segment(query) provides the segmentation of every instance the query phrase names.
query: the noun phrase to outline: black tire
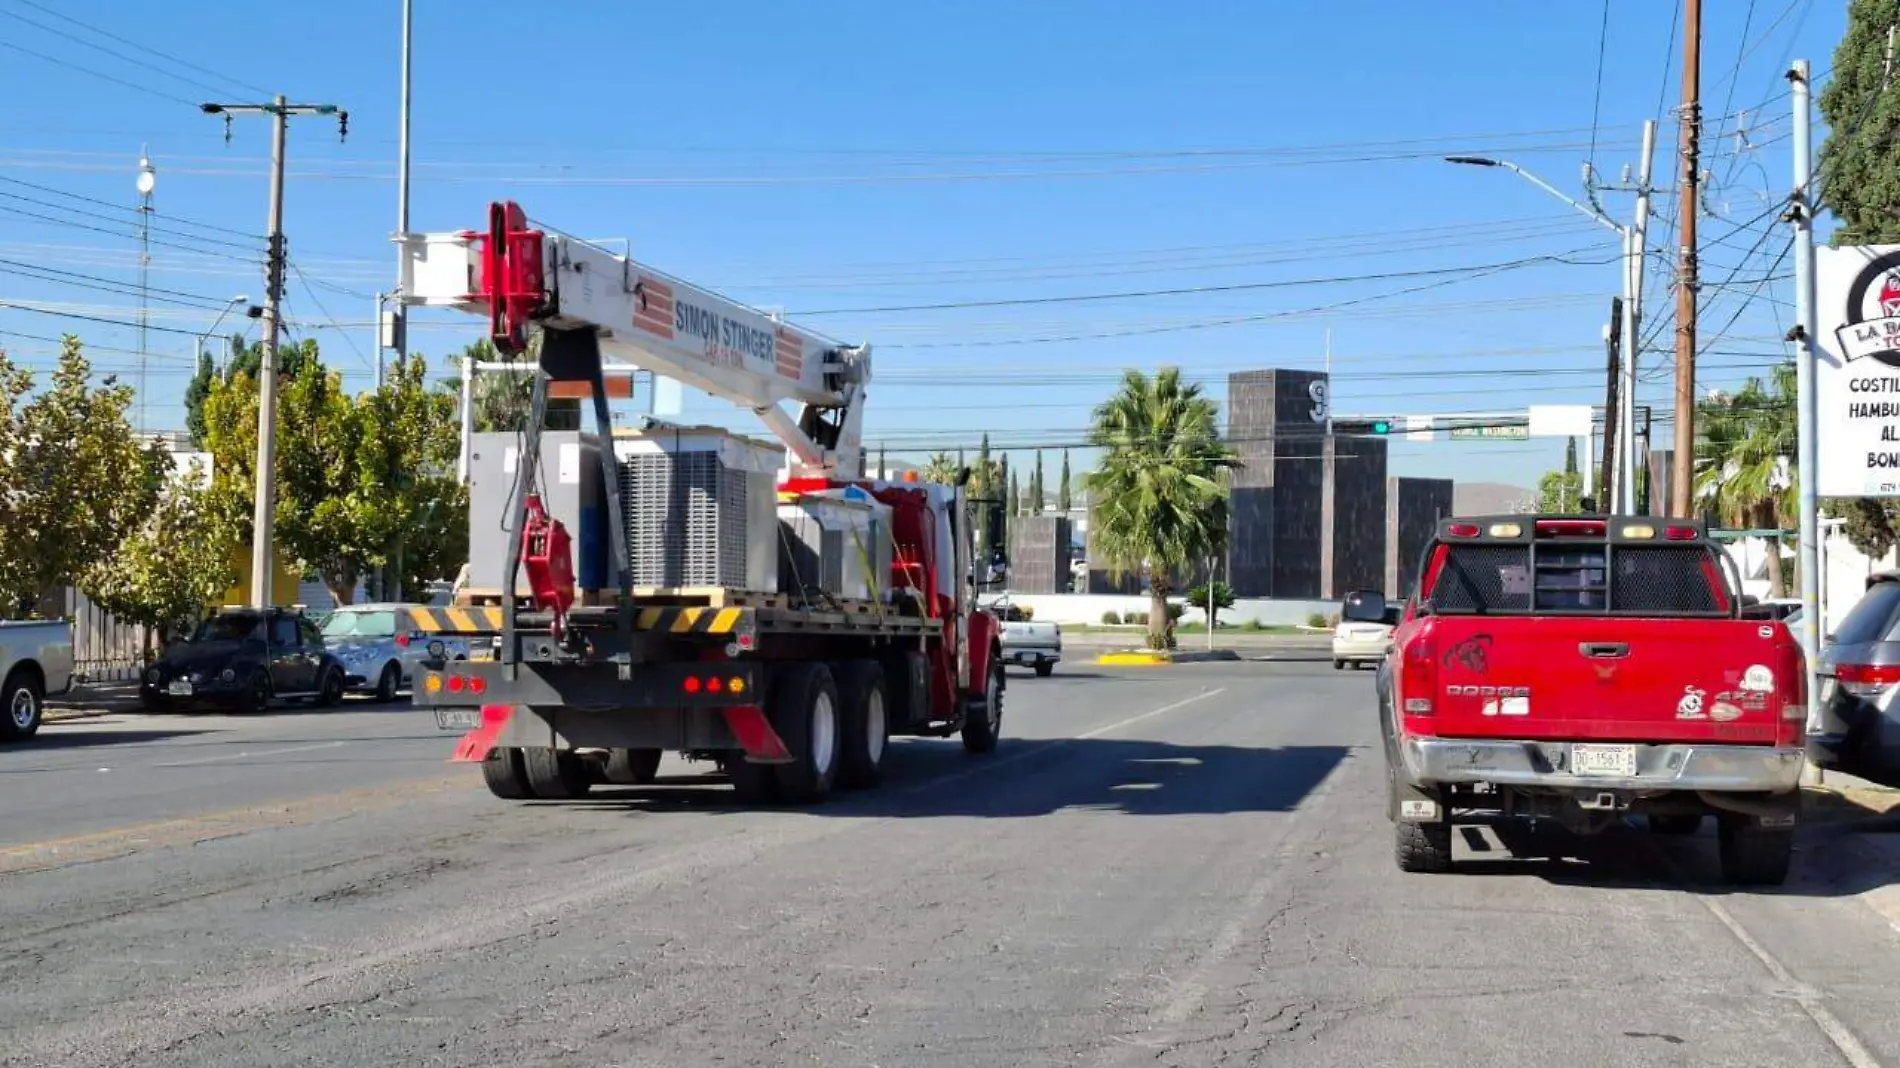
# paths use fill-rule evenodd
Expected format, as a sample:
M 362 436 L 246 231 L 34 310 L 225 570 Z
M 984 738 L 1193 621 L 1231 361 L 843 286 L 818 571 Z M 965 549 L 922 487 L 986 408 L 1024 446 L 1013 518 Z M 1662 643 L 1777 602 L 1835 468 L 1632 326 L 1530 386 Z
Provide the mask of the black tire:
M 535 797 L 526 777 L 522 749 L 502 746 L 496 749 L 482 765 L 482 771 L 485 784 L 495 797 L 510 800 L 526 800 Z
M 1648 827 L 1651 833 L 1667 836 L 1691 836 L 1699 832 L 1703 821 L 1702 814 L 1682 814 L 1678 813 L 1660 814 L 1652 813 L 1647 818 Z
M 386 703 L 394 701 L 401 686 L 401 669 L 396 663 L 392 662 L 385 666 L 378 680 L 374 698 L 379 702 Z
M 842 788 L 853 789 L 874 787 L 881 782 L 882 764 L 889 739 L 888 702 L 882 669 L 876 661 L 856 660 L 838 665 L 835 676 L 840 696 L 840 748 L 837 784 Z
M 972 755 L 982 755 L 994 752 L 999 743 L 1002 720 L 1005 709 L 1006 676 L 1000 657 L 992 651 L 984 701 L 967 716 L 962 728 L 961 736 L 965 752 Z
M 1334 659 L 1333 664 L 1336 671 L 1345 669 L 1346 663 L 1343 659 Z
M 774 766 L 781 796 L 794 803 L 816 803 L 828 796 L 838 769 L 842 720 L 837 686 L 826 664 L 800 661 L 786 666 L 772 691 L 769 719 L 793 757 L 791 763 Z
M 1055 668 L 1055 663 L 1052 661 L 1040 661 L 1035 664 L 1034 669 L 1036 676 L 1042 678 L 1046 678 L 1051 677 Z
M 254 675 L 248 691 L 240 704 L 240 711 L 249 714 L 261 714 L 268 711 L 272 697 L 272 688 L 267 670 L 260 668 Z
M 1452 827 L 1449 822 L 1411 823 L 1400 821 L 1395 823 L 1395 856 L 1399 870 L 1412 873 L 1441 874 L 1449 872 L 1452 867 Z
M 1790 871 L 1795 833 L 1793 828 L 1763 828 L 1756 817 L 1730 813 L 1718 816 L 1718 839 L 1720 863 L 1724 880 L 1732 884 L 1746 886 L 1776 886 L 1784 884 Z
M 526 784 L 536 798 L 552 800 L 569 800 L 586 796 L 594 782 L 585 761 L 570 750 L 560 750 L 550 747 L 527 747 L 520 750 Z
M 320 678 L 318 692 L 315 703 L 322 707 L 335 707 L 342 702 L 346 688 L 346 680 L 343 671 L 334 667 L 324 671 Z
M 663 750 L 656 748 L 616 748 L 611 750 L 604 766 L 605 781 L 618 785 L 647 785 L 653 783 L 663 756 Z
M 43 722 L 45 694 L 44 685 L 34 670 L 15 668 L 0 686 L 0 740 L 25 740 L 37 734 Z

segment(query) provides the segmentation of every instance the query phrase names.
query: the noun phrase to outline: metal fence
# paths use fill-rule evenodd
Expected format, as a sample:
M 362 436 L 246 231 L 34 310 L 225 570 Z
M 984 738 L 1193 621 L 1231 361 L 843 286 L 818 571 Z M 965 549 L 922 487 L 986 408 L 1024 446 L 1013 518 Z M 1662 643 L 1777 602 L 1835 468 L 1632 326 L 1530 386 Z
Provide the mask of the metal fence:
M 141 627 L 118 620 L 87 598 L 76 588 L 68 587 L 54 597 L 58 614 L 71 619 L 76 676 L 88 682 L 136 681 L 143 666 L 144 635 Z

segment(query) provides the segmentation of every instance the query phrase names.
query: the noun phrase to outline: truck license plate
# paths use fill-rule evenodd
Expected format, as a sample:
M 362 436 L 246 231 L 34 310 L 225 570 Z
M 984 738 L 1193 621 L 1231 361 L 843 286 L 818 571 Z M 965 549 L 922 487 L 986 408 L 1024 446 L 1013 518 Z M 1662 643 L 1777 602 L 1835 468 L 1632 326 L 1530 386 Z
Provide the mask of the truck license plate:
M 480 714 L 478 709 L 470 708 L 440 708 L 435 710 L 435 716 L 440 730 L 473 730 L 480 724 Z
M 1637 770 L 1636 749 L 1635 745 L 1594 745 L 1578 744 L 1571 747 L 1572 770 L 1574 774 L 1625 777 L 1635 776 Z
M 168 684 L 167 693 L 174 696 L 192 696 L 194 692 L 193 684 L 185 680 L 176 680 Z

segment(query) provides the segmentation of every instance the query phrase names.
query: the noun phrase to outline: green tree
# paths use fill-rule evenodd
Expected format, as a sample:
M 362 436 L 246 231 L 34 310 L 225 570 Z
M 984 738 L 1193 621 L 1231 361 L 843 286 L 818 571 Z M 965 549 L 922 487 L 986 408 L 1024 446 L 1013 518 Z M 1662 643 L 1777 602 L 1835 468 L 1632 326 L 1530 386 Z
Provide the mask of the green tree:
M 1039 448 L 1034 455 L 1034 466 L 1030 475 L 1026 513 L 1032 515 L 1042 515 L 1044 508 L 1043 455 Z
M 1232 607 L 1235 602 L 1233 591 L 1227 583 L 1219 581 L 1200 584 L 1188 592 L 1188 603 L 1206 612 L 1210 627 L 1217 627 L 1217 612 Z
M 1062 456 L 1057 502 L 1057 510 L 1065 514 L 1071 511 L 1073 507 L 1069 451 L 1065 447 Z
M 1580 474 L 1574 471 L 1549 471 L 1539 481 L 1537 512 L 1544 514 L 1571 514 L 1581 511 L 1581 498 L 1582 482 Z
M 1576 437 L 1569 437 L 1567 441 L 1564 474 L 1572 476 L 1580 476 L 1578 461 L 1578 445 Z
M 877 470 L 876 477 L 880 479 L 889 479 L 890 471 L 887 454 L 884 446 L 880 445 L 877 456 Z
M 1706 398 L 1697 404 L 1697 421 L 1702 434 L 1695 465 L 1694 488 L 1698 502 L 1731 527 L 1780 530 L 1798 514 L 1795 462 L 1797 445 L 1795 365 L 1790 361 L 1772 368 L 1768 382 L 1752 377 L 1734 394 Z M 1770 596 L 1779 597 L 1786 593 L 1779 536 L 1773 539 L 1766 559 Z
M 230 588 L 237 577 L 234 564 L 238 544 L 212 504 L 208 490 L 200 488 L 201 472 L 185 471 L 157 496 L 153 509 L 108 559 L 93 563 L 79 583 L 90 599 L 117 619 L 144 627 L 144 645 L 149 656 L 154 635 L 161 643 L 194 624 L 208 605 Z
M 234 335 L 230 338 L 231 360 L 222 370 L 216 367 L 208 350 L 199 353 L 196 371 L 185 390 L 186 428 L 194 448 L 205 450 L 207 440 L 204 406 L 214 382 L 221 381 L 228 384 L 239 374 L 248 375 L 254 382 L 262 367 L 263 346 L 261 342 L 247 342 L 242 336 Z M 318 347 L 314 338 L 298 342 L 281 342 L 278 354 L 279 379 L 296 377 L 306 363 L 318 360 Z
M 533 373 L 526 371 L 485 371 L 476 373 L 473 382 L 473 425 L 476 432 L 520 431 L 525 429 L 532 409 Z M 571 398 L 550 398 L 546 403 L 544 428 L 552 430 L 576 430 L 582 425 L 582 401 Z M 497 362 L 503 358 L 488 340 L 483 339 L 465 347 L 460 357 L 480 362 Z M 460 397 L 462 359 L 458 358 L 452 363 L 457 372 L 442 379 L 443 388 L 448 395 Z M 527 352 L 511 362 L 538 363 L 542 334 L 531 335 Z
M 960 469 L 960 459 L 943 452 L 939 452 L 929 457 L 921 470 L 920 477 L 923 481 L 943 485 L 955 485 Z
M 1203 395 L 1200 386 L 1183 381 L 1179 368 L 1167 367 L 1151 378 L 1137 370 L 1126 371 L 1117 393 L 1094 410 L 1088 444 L 1103 450 L 1099 465 L 1083 479 L 1091 504 L 1091 538 L 1097 555 L 1115 578 L 1136 570 L 1145 574 L 1150 589 L 1149 645 L 1157 649 L 1173 642 L 1166 598 L 1176 576 L 1199 560 L 1218 554 L 1226 539 L 1228 502 L 1217 476 L 1237 461 L 1219 434 L 1217 404 Z
M 977 560 L 987 562 L 992 554 L 992 540 L 990 534 L 990 515 L 992 507 L 988 498 L 1001 495 L 1004 488 L 995 481 L 989 433 L 982 435 L 970 485 L 970 494 L 980 502 L 976 507 Z
M 67 335 L 51 378 L 36 393 L 31 375 L 0 354 L 0 485 L 8 490 L 0 495 L 0 614 L 33 612 L 41 598 L 66 582 L 76 582 L 95 565 L 106 560 L 151 509 L 163 451 L 141 447 L 127 417 L 134 391 L 108 375 L 99 386 L 92 385 L 92 369 L 77 338 Z
M 1012 516 L 1024 514 L 1025 508 L 1025 500 L 1015 472 L 1011 472 L 1009 478 L 1009 496 L 1005 511 Z
M 386 370 L 383 389 L 361 395 L 355 402 L 361 435 L 355 459 L 356 476 L 347 502 L 358 523 L 383 539 L 386 550 L 377 563 L 394 575 L 403 597 L 418 600 L 426 581 L 450 577 L 468 558 L 466 490 L 453 475 L 460 442 L 454 400 L 428 388 L 426 361 L 418 355 L 394 361 Z

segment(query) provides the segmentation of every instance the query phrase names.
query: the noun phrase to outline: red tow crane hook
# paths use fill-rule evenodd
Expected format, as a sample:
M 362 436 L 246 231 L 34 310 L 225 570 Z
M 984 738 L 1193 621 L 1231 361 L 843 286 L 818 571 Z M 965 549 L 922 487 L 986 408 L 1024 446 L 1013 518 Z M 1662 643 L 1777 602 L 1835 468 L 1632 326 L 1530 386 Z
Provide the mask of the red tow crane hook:
M 557 643 L 564 643 L 566 614 L 576 598 L 570 535 L 563 524 L 548 514 L 538 493 L 527 496 L 522 559 L 536 608 L 552 613 L 551 634 Z

